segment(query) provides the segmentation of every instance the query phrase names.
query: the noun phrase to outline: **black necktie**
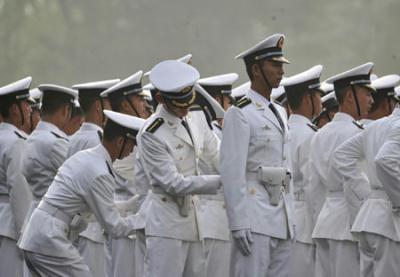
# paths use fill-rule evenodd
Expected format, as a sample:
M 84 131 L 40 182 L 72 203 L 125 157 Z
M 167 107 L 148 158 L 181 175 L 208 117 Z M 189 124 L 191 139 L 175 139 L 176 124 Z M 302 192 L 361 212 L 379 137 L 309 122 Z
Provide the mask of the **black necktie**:
M 189 128 L 186 121 L 182 119 L 181 123 L 184 127 L 188 133 L 189 136 L 193 143 L 193 139 Z
M 280 116 L 278 111 L 276 109 L 272 103 L 271 104 L 270 102 L 269 107 L 272 111 L 277 119 L 283 131 L 284 129 L 285 131 L 284 127 L 284 124 Z

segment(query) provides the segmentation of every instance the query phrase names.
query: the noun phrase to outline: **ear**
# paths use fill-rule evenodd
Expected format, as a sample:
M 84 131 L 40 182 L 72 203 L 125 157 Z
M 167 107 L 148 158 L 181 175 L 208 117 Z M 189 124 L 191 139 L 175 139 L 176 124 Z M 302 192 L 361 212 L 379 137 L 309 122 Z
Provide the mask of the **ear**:
M 260 68 L 258 63 L 253 64 L 251 65 L 251 69 L 253 76 L 259 76 L 260 74 Z
M 155 100 L 159 103 L 162 104 L 166 103 L 165 102 L 163 98 L 159 92 L 156 92 L 155 96 Z
M 101 111 L 101 105 L 100 101 L 102 100 L 97 99 L 95 102 L 95 109 L 97 112 Z
M 122 147 L 124 139 L 122 136 L 118 136 L 115 141 L 117 147 L 120 148 Z

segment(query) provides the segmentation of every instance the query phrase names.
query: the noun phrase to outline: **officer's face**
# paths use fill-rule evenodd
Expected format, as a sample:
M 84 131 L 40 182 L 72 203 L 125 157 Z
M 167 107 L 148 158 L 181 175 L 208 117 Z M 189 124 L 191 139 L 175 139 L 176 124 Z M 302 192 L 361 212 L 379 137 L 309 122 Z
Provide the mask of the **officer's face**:
M 311 95 L 314 107 L 314 114 L 311 116 L 316 116 L 320 114 L 322 108 L 321 99 L 321 95 L 319 91 L 314 91 Z
M 284 74 L 283 65 L 283 63 L 274 61 L 264 60 L 261 64 L 261 70 L 262 70 L 269 83 L 272 88 L 278 88 Z M 259 78 L 263 78 L 261 74 L 263 73 L 259 71 Z
M 184 108 L 180 107 L 177 107 L 168 102 L 166 102 L 166 107 L 169 112 L 180 118 L 181 118 L 185 117 L 188 113 L 189 111 L 189 107 Z
M 218 103 L 220 103 L 224 110 L 226 111 L 231 105 L 231 98 L 230 100 L 229 96 L 225 95 L 215 95 L 214 97 Z
M 373 103 L 373 99 L 371 93 L 371 92 L 368 88 L 361 86 L 355 86 L 356 93 L 360 109 L 361 118 L 365 118 L 368 114 L 369 110 L 370 110 Z
M 145 118 L 145 117 L 147 113 L 146 108 L 146 101 L 142 96 L 138 95 L 134 95 L 130 97 L 129 100 L 134 109 L 133 110 L 130 106 L 131 110 L 131 115 L 143 118 Z

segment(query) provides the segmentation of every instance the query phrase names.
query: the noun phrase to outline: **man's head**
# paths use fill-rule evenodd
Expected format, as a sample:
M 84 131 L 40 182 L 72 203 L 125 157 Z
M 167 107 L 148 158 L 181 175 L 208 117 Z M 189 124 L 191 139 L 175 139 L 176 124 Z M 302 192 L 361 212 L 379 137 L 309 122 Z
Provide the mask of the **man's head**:
M 29 88 L 32 80 L 31 76 L 23 79 L 10 84 L 0 88 L 0 113 L 3 120 L 14 125 L 18 128 L 23 129 L 23 126 L 29 122 L 30 120 L 31 109 L 29 99 Z
M 39 89 L 43 92 L 41 109 L 42 113 L 42 119 L 49 122 L 55 124 L 58 128 L 63 129 L 69 121 L 71 117 L 74 105 L 74 101 L 78 96 L 78 91 L 65 87 L 56 85 L 48 84 L 39 85 Z
M 112 111 L 105 110 L 104 112 L 107 117 L 107 120 L 104 129 L 103 144 L 108 150 L 112 160 L 118 159 L 122 159 L 130 154 L 136 144 L 136 137 L 140 129 L 146 121 L 140 118 L 124 114 Z
M 79 104 L 78 100 L 75 100 L 70 119 L 66 125 L 64 126 L 63 131 L 69 136 L 73 135 L 76 131 L 78 131 L 85 119 L 85 117 L 82 109 Z
M 371 82 L 371 86 L 375 88 L 375 90 L 372 94 L 373 100 L 374 102 L 369 112 L 368 117 L 370 119 L 375 120 L 380 118 L 391 114 L 393 110 L 396 103 L 395 94 L 395 87 L 400 80 L 400 76 L 395 74 L 391 75 L 387 75 L 376 79 Z
M 100 94 L 107 89 L 118 83 L 121 80 L 117 79 L 111 79 L 113 80 L 108 80 L 91 82 L 79 84 L 74 85 L 72 88 L 79 91 L 79 100 L 80 106 L 84 114 L 85 121 L 95 124 L 101 127 L 105 124 L 105 116 L 102 110 L 111 110 L 110 103 L 107 97 L 101 97 Z
M 203 78 L 198 81 L 198 84 L 202 86 L 221 106 L 225 110 L 227 110 L 231 104 L 231 100 L 232 86 L 237 80 L 239 78 L 238 74 L 234 73 L 229 73 L 231 74 L 226 74 L 218 75 L 206 78 Z
M 122 113 L 127 114 L 134 116 L 143 118 L 147 116 L 146 106 L 146 102 L 142 93 L 143 90 L 141 81 L 142 81 L 143 71 L 139 71 L 134 74 L 123 80 L 106 90 L 100 95 L 104 97 L 107 96 L 110 101 L 110 103 L 112 110 Z
M 247 73 L 252 84 L 252 87 L 258 91 L 269 95 L 272 89 L 278 87 L 283 76 L 284 75 L 283 64 L 289 62 L 283 55 L 283 45 L 285 37 L 283 34 L 275 34 L 266 38 L 266 39 L 235 57 L 237 59 L 242 58 L 245 63 Z
M 291 77 L 286 79 L 282 84 L 285 90 L 288 104 L 292 113 L 299 114 L 311 119 L 319 115 L 321 110 L 321 102 L 320 77 L 323 69 L 322 65 L 317 65 L 304 72 L 295 75 Z
M 373 63 L 367 63 L 334 76 L 326 80 L 326 82 L 334 85 L 336 97 L 339 104 L 339 110 L 350 115 L 357 120 L 367 117 L 369 111 L 373 103 L 371 93 L 375 89 L 371 87 L 370 74 L 373 67 Z
M 338 110 L 339 107 L 336 98 L 335 93 L 336 92 L 332 91 L 331 92 L 327 94 L 321 98 L 322 109 L 320 113 L 312 122 L 320 128 L 321 128 L 333 119 L 334 116 Z
M 173 60 L 167 60 L 156 65 L 151 71 L 150 76 L 150 80 L 152 84 L 158 92 L 156 95 L 156 100 L 160 103 L 162 103 L 167 110 L 174 115 L 181 118 L 187 115 L 190 107 L 195 101 L 195 95 L 194 87 L 200 76 L 198 71 L 193 67 L 185 63 Z

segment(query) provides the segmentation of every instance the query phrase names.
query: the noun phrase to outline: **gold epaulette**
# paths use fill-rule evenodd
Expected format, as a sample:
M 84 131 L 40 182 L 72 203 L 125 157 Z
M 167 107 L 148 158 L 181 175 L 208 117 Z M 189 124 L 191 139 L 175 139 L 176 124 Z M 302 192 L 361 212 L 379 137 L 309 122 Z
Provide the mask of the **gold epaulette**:
M 162 118 L 158 118 L 154 120 L 146 129 L 147 132 L 153 133 L 164 123 L 164 119 Z

